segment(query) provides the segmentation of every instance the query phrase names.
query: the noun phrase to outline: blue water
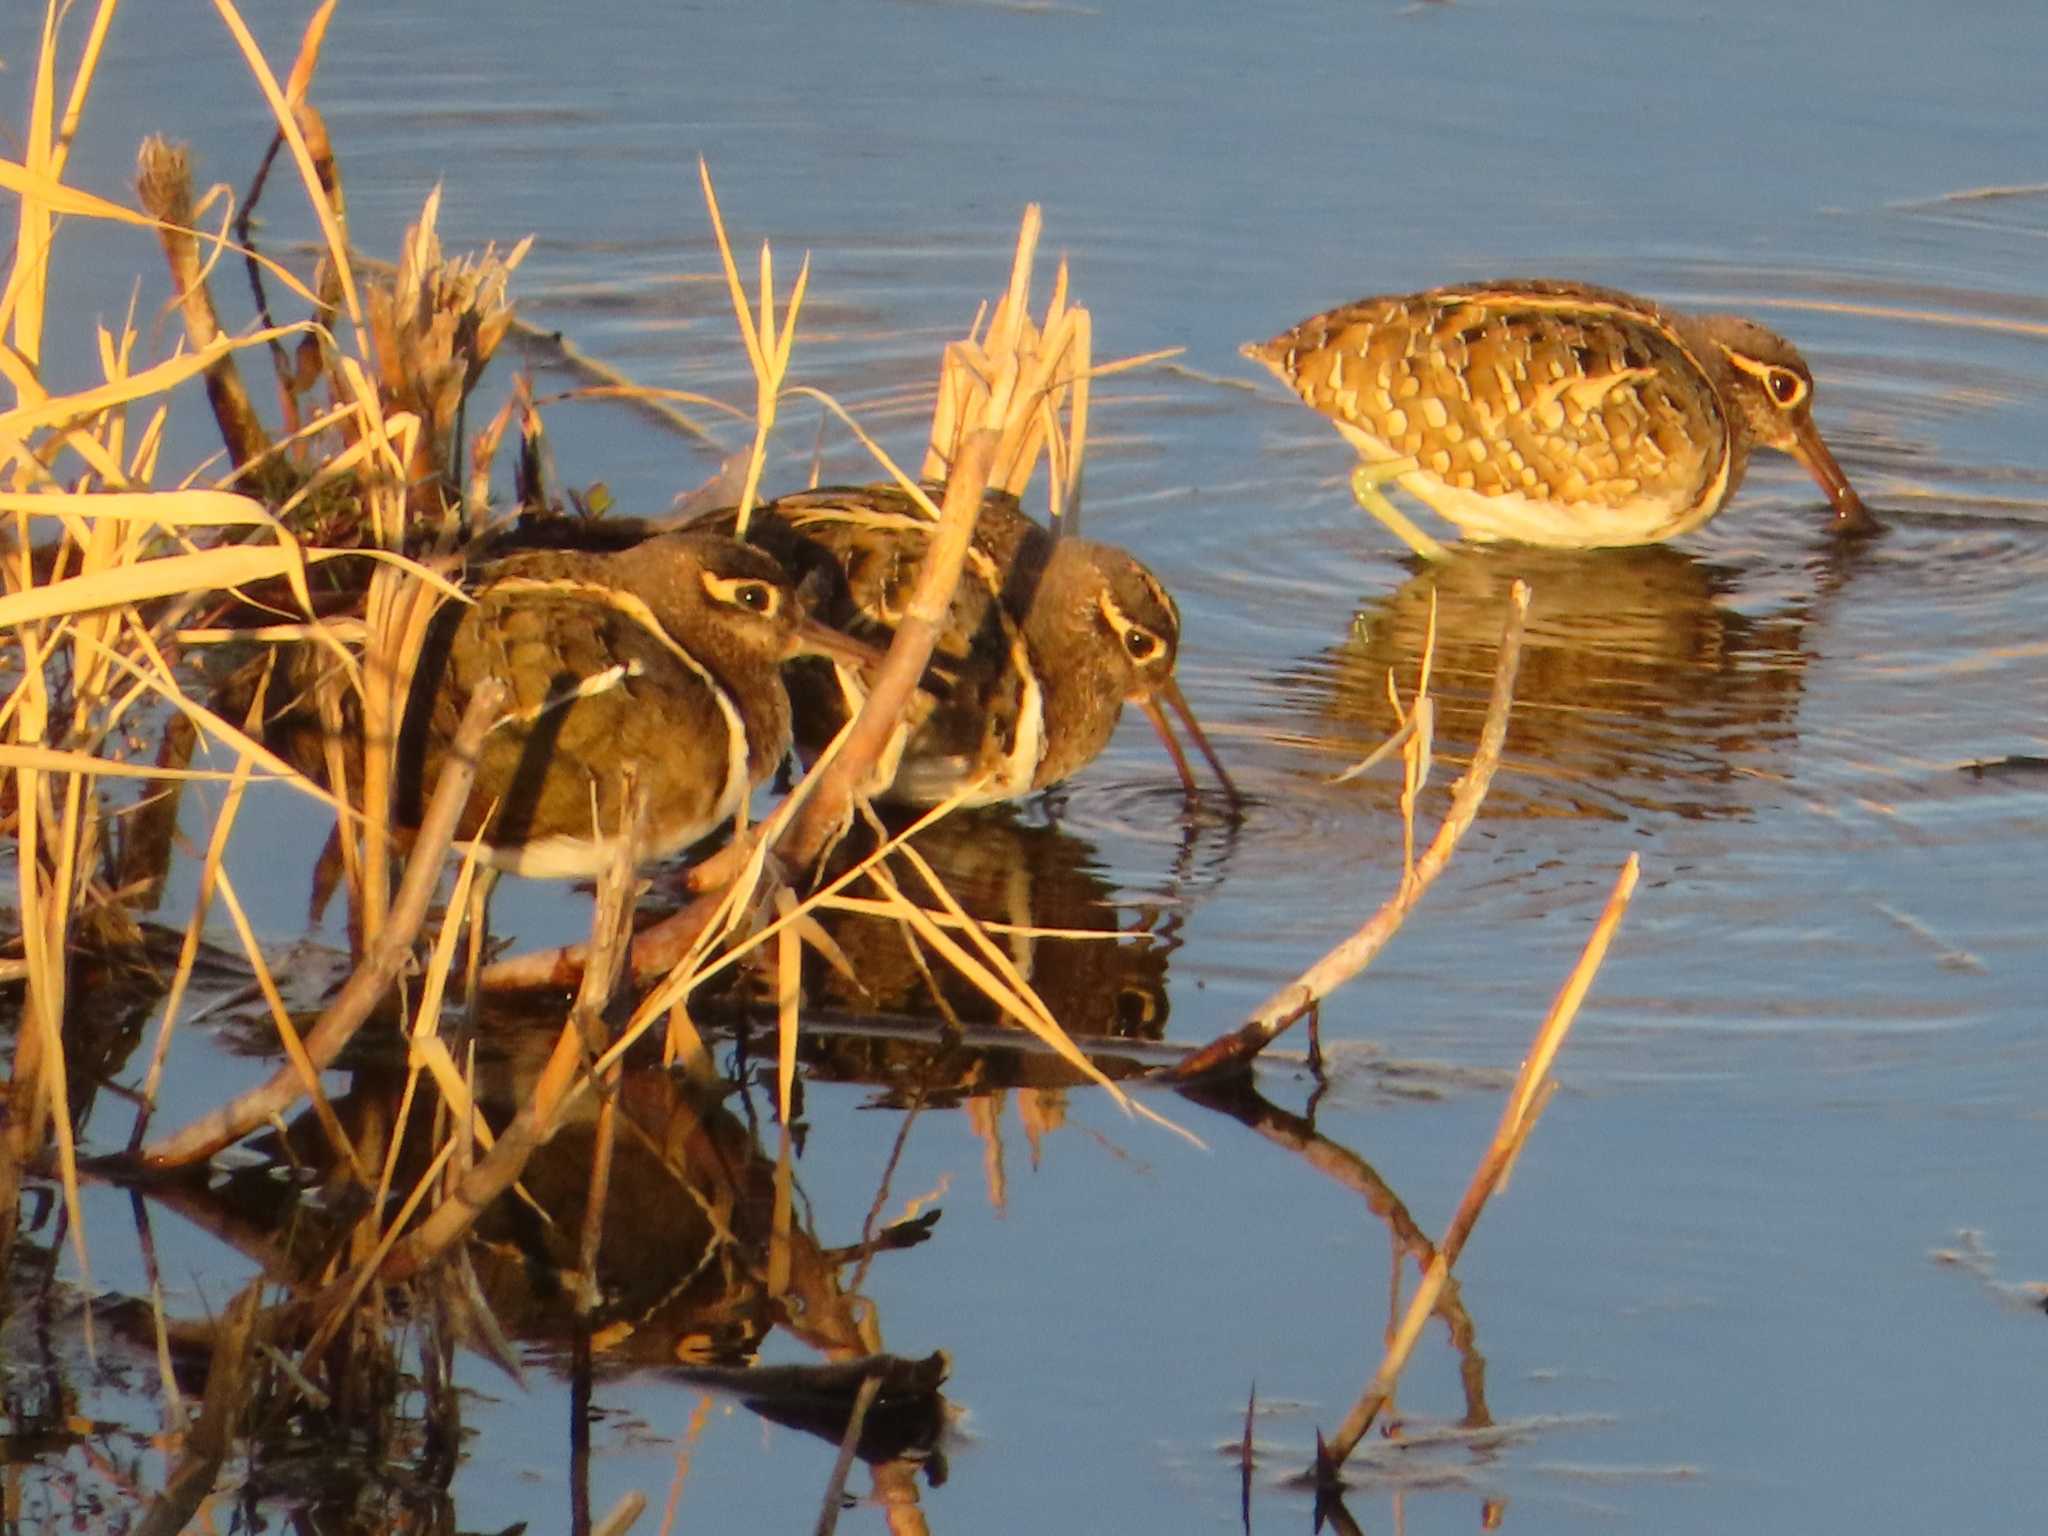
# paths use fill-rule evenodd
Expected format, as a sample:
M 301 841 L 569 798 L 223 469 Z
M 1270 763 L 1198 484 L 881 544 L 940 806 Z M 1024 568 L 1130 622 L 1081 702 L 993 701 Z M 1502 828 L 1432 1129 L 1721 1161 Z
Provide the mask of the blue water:
M 437 181 L 449 249 L 536 237 L 516 287 L 524 315 L 648 384 L 752 401 L 696 181 L 707 158 L 738 249 L 773 241 L 782 282 L 813 260 L 795 374 L 874 418 L 892 452 L 913 457 L 940 348 L 1004 282 L 1017 216 L 1034 199 L 1095 320 L 1098 359 L 1181 345 L 1186 372 L 1147 371 L 1101 387 L 1089 460 L 1089 529 L 1140 551 L 1183 601 L 1185 688 L 1259 806 L 1235 843 L 1206 830 L 1184 860 L 1171 771 L 1139 721 L 1068 791 L 1060 815 L 1130 914 L 1163 900 L 1186 917 L 1168 967 L 1173 1040 L 1217 1034 L 1368 914 L 1398 880 L 1392 788 L 1324 782 L 1381 736 L 1385 667 L 1412 665 L 1427 588 L 1344 489 L 1350 450 L 1236 355 L 1237 346 L 1350 297 L 1482 276 L 1564 275 L 1752 313 L 1795 337 L 1816 368 L 1819 424 L 1891 534 L 1847 560 L 1827 546 L 1818 496 L 1789 461 L 1761 459 L 1732 510 L 1675 549 L 1634 560 L 1461 561 L 1439 595 L 1446 698 L 1482 694 L 1506 580 L 1526 574 L 1538 592 L 1517 732 L 1494 800 L 1446 876 L 1377 965 L 1324 1011 L 1338 1078 L 1316 1125 L 1378 1168 L 1428 1231 L 1444 1223 L 1497 1115 L 1498 1094 L 1628 852 L 1643 856 L 1643 888 L 1559 1070 L 1565 1087 L 1459 1267 L 1503 1441 L 1375 1452 L 1351 1508 L 1368 1528 L 1471 1530 L 1487 1497 L 1506 1497 L 1505 1529 L 1832 1530 L 2014 1526 L 2041 1507 L 2042 1322 L 1929 1254 L 1978 1227 L 2010 1282 L 2048 1270 L 2038 1179 L 2048 964 L 2039 919 L 2048 780 L 1958 773 L 1964 761 L 2046 753 L 2048 194 L 1942 201 L 1949 193 L 2037 183 L 2047 11 L 1998 5 L 1517 3 L 613 5 L 591 20 L 554 6 L 349 2 L 336 14 L 316 92 L 339 150 L 357 246 L 387 257 Z M 1263 1403 L 1257 1525 L 1306 1523 L 1307 1497 L 1282 1486 L 1371 1373 L 1387 1303 L 1385 1231 L 1351 1194 L 1231 1123 L 1161 1096 L 1148 1100 L 1209 1143 L 1201 1152 L 1076 1090 L 1035 1166 L 1010 1101 L 1000 1208 L 964 1112 L 931 1110 L 914 1126 L 895 1202 L 949 1182 L 935 1240 L 878 1262 L 866 1286 L 893 1350 L 949 1349 L 964 1423 L 947 1485 L 921 1494 L 930 1529 L 1235 1527 L 1234 1442 L 1253 1381 Z M 78 184 L 120 199 L 143 132 L 192 140 L 203 177 L 247 184 L 269 117 L 210 10 L 121 13 L 72 166 Z M 544 1369 L 524 1395 L 471 1361 L 473 1441 L 453 1493 L 464 1529 L 566 1522 L 566 1403 Z M 814 1515 L 830 1448 L 720 1409 L 694 1453 L 677 1528 L 801 1529 Z M 650 511 L 715 470 L 716 455 L 611 407 L 566 404 L 548 416 L 561 476 Z M 825 1243 L 853 1241 L 900 1121 L 858 1089 L 814 1086 L 803 1177 Z M 48 351 L 62 383 L 92 358 L 85 325 L 164 298 L 148 239 L 71 223 Z M 660 1505 L 695 1393 L 644 1373 L 603 1384 L 593 1505 L 638 1488 Z M 270 806 L 231 866 L 278 944 L 295 939 L 319 818 Z M 1455 1361 L 1433 1326 L 1400 1401 L 1417 1429 L 1462 1414 Z M 528 943 L 580 933 L 583 897 L 508 888 L 499 926 Z M 184 1310 L 218 1307 L 237 1273 L 210 1249 L 159 1233 Z M 0 30 L 8 122 L 20 122 L 35 33 L 24 14 Z M 806 478 L 817 416 L 791 410 L 769 489 Z M 1471 1069 L 1423 1099 L 1392 1094 L 1384 1060 Z M 279 250 L 310 233 L 288 180 L 274 180 L 263 213 Z M 138 1290 L 116 1211 L 95 1253 L 96 1284 Z M 166 465 L 188 466 L 213 446 L 195 393 L 178 416 Z M 296 5 L 251 17 L 281 71 L 304 18 Z M 862 451 L 829 433 L 825 478 L 865 477 Z M 1281 1065 L 1262 1086 L 1299 1112 L 1307 1079 Z M 1450 723 L 1438 783 L 1470 747 Z

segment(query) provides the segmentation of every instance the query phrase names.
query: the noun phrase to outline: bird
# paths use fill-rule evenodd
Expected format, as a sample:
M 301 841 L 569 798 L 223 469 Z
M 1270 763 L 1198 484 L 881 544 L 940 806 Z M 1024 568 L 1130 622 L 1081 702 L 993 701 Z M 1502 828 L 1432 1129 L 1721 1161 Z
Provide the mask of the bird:
M 797 654 L 829 656 L 859 668 L 878 662 L 880 654 L 807 616 L 783 567 L 757 548 L 704 532 L 676 532 L 618 551 L 536 550 L 510 555 L 486 567 L 469 604 L 445 603 L 433 619 L 412 680 L 397 745 L 396 820 L 416 826 L 472 691 L 486 678 L 503 678 L 512 688 L 508 714 L 485 739 L 456 835 L 498 871 L 540 878 L 592 878 L 613 862 L 635 788 L 645 803 L 638 862 L 658 863 L 704 838 L 730 819 L 790 751 L 792 718 L 781 666 Z
M 1548 279 L 1453 285 L 1413 294 L 1366 298 L 1312 317 L 1243 352 L 1268 367 L 1310 406 L 1328 415 L 1364 459 L 1351 479 L 1356 498 L 1423 558 L 1441 558 L 1445 548 L 1387 501 L 1379 486 L 1395 482 L 1470 538 L 1577 548 L 1653 544 L 1691 532 L 1716 514 L 1738 490 L 1753 448 L 1766 446 L 1797 458 L 1829 497 L 1837 532 L 1862 534 L 1878 528 L 1811 420 L 1813 373 L 1792 343 L 1754 322 L 1733 315 L 1689 315 L 1614 289 Z
M 1051 786 L 1079 771 L 1107 745 L 1127 701 L 1144 709 L 1167 748 L 1190 800 L 1198 787 L 1161 704 L 1171 706 L 1210 765 L 1234 810 L 1242 800 L 1174 680 L 1181 630 L 1178 607 L 1154 573 L 1118 546 L 1054 534 L 1024 513 L 1013 495 L 993 489 L 984 494 L 971 547 L 923 688 L 912 703 L 909 732 L 894 762 L 882 764 L 878 798 L 929 806 L 960 796 L 969 807 L 1014 800 Z M 817 489 L 780 497 L 751 512 L 748 534 L 792 570 L 822 621 L 860 639 L 885 644 L 901 617 L 935 526 L 905 488 L 882 484 Z M 812 664 L 791 668 L 789 681 L 799 753 L 816 754 L 838 732 L 860 700 L 841 670 Z M 729 527 L 731 510 L 708 514 L 691 526 Z
M 791 712 L 781 668 L 795 654 L 828 655 L 857 668 L 878 663 L 880 653 L 809 618 L 782 566 L 758 548 L 703 532 L 672 532 L 617 551 L 529 548 L 480 564 L 464 582 L 467 600 L 443 597 L 429 621 L 408 681 L 394 749 L 391 816 L 402 840 L 417 830 L 471 695 L 486 679 L 501 678 L 511 690 L 506 711 L 485 736 L 455 836 L 490 872 L 563 879 L 593 878 L 617 856 L 636 793 L 645 809 L 634 850 L 639 865 L 662 861 L 715 832 L 777 768 L 791 748 Z M 303 644 L 290 664 L 277 669 L 287 696 L 264 706 L 268 743 L 310 776 L 325 779 L 328 741 L 313 691 L 328 652 Z M 343 761 L 352 796 L 361 795 L 363 746 L 361 709 L 350 696 L 341 716 Z

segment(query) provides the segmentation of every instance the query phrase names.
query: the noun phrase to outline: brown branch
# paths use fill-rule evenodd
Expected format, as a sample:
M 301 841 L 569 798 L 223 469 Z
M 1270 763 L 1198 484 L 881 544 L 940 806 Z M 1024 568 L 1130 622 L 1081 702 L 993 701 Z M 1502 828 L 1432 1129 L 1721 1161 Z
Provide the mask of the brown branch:
M 967 435 L 953 464 L 937 525 L 888 653 L 838 754 L 826 765 L 779 850 L 795 865 L 807 866 L 844 824 L 855 798 L 899 726 L 929 662 L 931 653 L 948 614 L 972 538 L 999 438 L 993 430 L 981 429 Z
M 472 696 L 416 840 L 400 890 L 376 943 L 303 1041 L 314 1070 L 325 1070 L 389 991 L 410 958 L 413 944 L 439 882 L 443 856 L 453 839 L 457 820 L 470 795 L 480 742 L 505 708 L 509 690 L 499 680 L 486 680 Z M 286 1063 L 268 1080 L 169 1137 L 143 1148 L 138 1161 L 145 1170 L 163 1172 L 203 1161 L 284 1110 L 297 1099 L 303 1084 L 294 1065 Z
M 143 209 L 160 223 L 159 233 L 190 340 L 201 351 L 220 338 L 222 331 L 204 276 L 197 240 L 191 232 L 193 212 L 188 149 L 154 135 L 145 140 L 138 154 L 137 189 Z M 268 453 L 272 443 L 249 398 L 233 352 L 224 352 L 205 372 L 207 394 L 230 457 L 238 469 Z
M 1519 580 L 1512 587 L 1488 712 L 1470 768 L 1459 782 L 1445 820 L 1403 884 L 1361 928 L 1329 951 L 1297 979 L 1271 996 L 1244 1025 L 1193 1052 L 1159 1075 L 1177 1083 L 1246 1068 L 1263 1049 L 1331 992 L 1363 970 L 1386 945 L 1446 865 L 1483 804 L 1502 753 L 1518 667 L 1530 589 Z

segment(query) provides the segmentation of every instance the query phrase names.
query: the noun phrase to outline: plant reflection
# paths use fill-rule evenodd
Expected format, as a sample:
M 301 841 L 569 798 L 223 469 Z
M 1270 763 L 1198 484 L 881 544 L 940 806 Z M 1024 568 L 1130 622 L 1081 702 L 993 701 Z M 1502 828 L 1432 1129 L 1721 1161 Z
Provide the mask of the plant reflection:
M 592 1431 L 620 1383 L 665 1379 L 695 1396 L 696 1414 L 673 1426 L 686 1466 L 713 1402 L 724 1401 L 842 1448 L 895 1532 L 927 1529 L 920 1485 L 944 1482 L 948 1356 L 892 1356 L 865 1286 L 870 1264 L 917 1264 L 916 1248 L 944 1237 L 936 1210 L 890 1196 L 896 1163 L 923 1114 L 957 1108 L 984 1142 L 990 1201 L 1005 1203 L 1005 1117 L 1012 1107 L 1034 1150 L 1064 1127 L 1074 1069 L 999 1020 L 994 1005 L 913 944 L 895 918 L 841 910 L 822 919 L 842 965 L 815 961 L 805 975 L 803 1081 L 863 1086 L 901 1117 L 895 1150 L 866 1209 L 817 1209 L 793 1186 L 796 1170 L 826 1155 L 799 1106 L 788 1137 L 765 1108 L 755 1050 L 773 1013 L 745 985 L 693 1005 L 709 1049 L 683 1067 L 634 1060 L 533 1155 L 514 1194 L 487 1207 L 466 1241 L 415 1282 L 367 1288 L 330 1344 L 309 1350 L 310 1299 L 373 1258 L 405 1192 L 455 1144 L 435 1187 L 446 1190 L 489 1132 L 529 1098 L 561 1026 L 557 1008 L 492 1003 L 460 1051 L 476 1096 L 477 1123 L 466 1128 L 403 1105 L 416 1088 L 397 1036 L 358 1040 L 325 1106 L 246 1141 L 205 1176 L 136 1186 L 137 1245 L 150 1288 L 104 1305 L 132 1404 L 148 1403 L 153 1360 L 167 1362 L 186 1406 L 165 1410 L 174 1486 L 216 1484 L 194 1447 L 234 1445 L 244 1475 L 227 1483 L 251 1527 L 264 1505 L 322 1529 L 454 1531 L 466 1395 L 457 1389 L 456 1349 L 564 1379 L 569 1403 L 570 1530 L 599 1530 L 607 1513 L 591 1506 Z M 1110 1075 L 1129 1079 L 1178 1055 L 1163 1039 L 1173 924 L 1123 907 L 1086 840 L 1006 813 L 939 824 L 916 847 Z M 1246 1077 L 1185 1091 L 1186 1104 L 1230 1119 L 1356 1194 L 1389 1235 L 1387 1319 L 1400 1312 L 1405 1272 L 1433 1258 L 1432 1238 L 1365 1158 L 1271 1101 Z M 181 1318 L 160 1315 L 152 1223 L 167 1210 L 215 1236 L 256 1272 L 243 1303 Z M 1499 1442 L 1473 1320 L 1454 1281 L 1434 1308 L 1455 1358 L 1465 1409 L 1448 1438 L 1482 1461 Z M 100 1427 L 89 1451 L 97 1466 L 117 1465 L 151 1432 Z M 78 1081 L 117 1079 L 137 1035 L 131 1027 Z M 202 1435 L 225 1382 L 244 1384 L 226 1434 Z M 36 1401 L 76 1402 L 62 1349 Z M 33 1222 L 22 1254 L 55 1252 L 54 1216 Z M 207 972 L 208 991 L 231 999 L 240 983 L 225 960 Z M 1415 1091 L 1415 1064 L 1385 1063 L 1390 1091 Z M 1452 1075 L 1446 1091 L 1493 1086 Z M 149 1490 L 154 1476 L 130 1471 L 126 1486 Z
M 629 1372 L 656 1372 L 735 1400 L 761 1416 L 839 1444 L 865 1379 L 879 1384 L 853 1432 L 853 1452 L 900 1503 L 918 1468 L 934 1484 L 944 1481 L 945 1354 L 905 1360 L 884 1353 L 880 1320 L 853 1281 L 875 1255 L 913 1248 L 928 1238 L 935 1215 L 873 1231 L 847 1247 L 826 1247 L 808 1221 L 775 1225 L 777 1160 L 733 1096 L 738 1085 L 647 1066 L 622 1072 L 616 1086 L 617 1133 L 602 1210 L 593 1209 L 593 1139 L 602 1105 L 573 1120 L 528 1163 L 520 1197 L 495 1203 L 457 1258 L 415 1288 L 365 1300 L 357 1318 L 385 1325 L 375 1345 L 360 1325 L 337 1341 L 321 1375 L 332 1421 L 305 1407 L 248 1416 L 254 1497 L 310 1454 L 322 1470 L 313 1487 L 293 1491 L 352 1530 L 339 1505 L 359 1508 L 364 1481 L 405 1506 L 429 1479 L 427 1462 L 459 1440 L 459 1395 L 428 1391 L 422 1408 L 408 1388 L 449 1379 L 452 1345 L 463 1342 L 519 1371 L 517 1360 L 568 1376 L 578 1411 L 571 1419 L 577 1526 L 587 1528 L 587 1428 L 603 1383 Z M 269 1308 L 278 1347 L 292 1353 L 293 1302 L 359 1253 L 366 1210 L 310 1113 L 246 1148 L 266 1158 L 208 1183 L 151 1187 L 148 1196 L 235 1247 L 288 1297 Z M 375 1167 L 406 1087 L 404 1071 L 380 1064 L 361 1067 L 332 1106 L 360 1160 Z M 547 1054 L 549 1034 L 522 1027 L 479 1054 L 478 1101 L 488 1122 L 510 1113 Z M 811 1349 L 825 1364 L 764 1366 L 754 1363 L 775 1330 Z M 214 1335 L 197 1319 L 170 1328 L 198 1365 Z M 431 1151 L 424 1131 L 397 1150 L 400 1188 Z M 416 1365 L 401 1364 L 396 1323 L 409 1315 L 421 1328 Z M 428 1529 L 454 1528 L 444 1486 Z M 150 1328 L 147 1310 L 135 1305 L 122 1315 L 138 1332 Z M 595 1223 L 594 1263 L 582 1267 L 583 1233 Z M 362 1452 L 336 1457 L 337 1443 Z
M 1435 597 L 1437 748 L 1456 762 L 1469 754 L 1482 721 L 1506 595 L 1514 579 L 1525 580 L 1533 591 L 1500 794 L 1503 804 L 1544 813 L 1619 818 L 1644 810 L 1695 818 L 1748 814 L 1746 783 L 1789 755 L 1808 656 L 1803 637 L 1813 614 L 1810 593 L 1760 617 L 1738 609 L 1737 573 L 1665 546 L 1587 552 L 1470 545 L 1419 572 L 1392 593 L 1364 603 L 1343 642 L 1302 665 L 1286 684 L 1311 709 L 1317 746 L 1360 758 L 1393 731 L 1395 722 L 1387 697 L 1388 671 L 1407 685 L 1423 650 Z

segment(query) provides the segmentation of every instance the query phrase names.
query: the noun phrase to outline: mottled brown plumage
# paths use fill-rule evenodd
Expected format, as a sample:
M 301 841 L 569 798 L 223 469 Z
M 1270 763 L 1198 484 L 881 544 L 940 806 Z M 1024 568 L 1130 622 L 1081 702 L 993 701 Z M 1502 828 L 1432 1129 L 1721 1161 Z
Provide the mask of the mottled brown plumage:
M 487 677 L 506 679 L 512 700 L 480 749 L 474 786 L 456 829 L 493 868 L 538 877 L 589 877 L 605 868 L 624 829 L 628 789 L 637 785 L 647 808 L 639 857 L 650 862 L 677 852 L 716 830 L 778 765 L 790 745 L 790 710 L 780 668 L 796 653 L 831 654 L 861 664 L 874 654 L 806 617 L 784 570 L 762 551 L 709 533 L 665 534 L 618 553 L 530 550 L 484 565 L 467 584 L 472 602 L 444 600 L 432 619 L 411 679 L 395 756 L 392 814 L 401 832 L 413 829 L 446 761 L 458 723 L 473 691 Z M 300 691 L 267 722 L 270 740 L 308 772 L 325 777 L 325 739 L 305 691 L 325 654 L 307 646 L 286 670 Z M 351 796 L 361 793 L 361 719 L 350 713 L 342 743 Z
M 1360 500 L 1424 555 L 1442 551 L 1379 496 L 1376 485 L 1391 479 L 1471 537 L 1573 547 L 1653 543 L 1688 532 L 1715 515 L 1740 485 L 1752 447 L 1767 446 L 1797 457 L 1828 495 L 1842 531 L 1865 531 L 1875 525 L 1812 424 L 1812 372 L 1790 342 L 1736 316 L 1689 316 L 1627 294 L 1587 285 L 1541 280 L 1452 286 L 1417 294 L 1370 298 L 1312 317 L 1269 341 L 1244 348 L 1338 426 L 1366 460 L 1353 484 Z
M 1084 767 L 1106 746 L 1127 701 L 1144 707 L 1168 743 L 1190 792 L 1194 783 L 1159 707 L 1162 699 L 1182 713 L 1203 752 L 1216 762 L 1172 679 L 1181 629 L 1174 601 L 1144 565 L 1116 546 L 1054 536 L 1021 512 L 1014 497 L 992 491 L 984 499 L 968 562 L 934 652 L 930 683 L 913 707 L 913 727 L 886 793 L 908 803 L 932 804 L 984 779 L 967 803 L 994 803 L 1050 786 Z M 748 533 L 796 573 L 822 621 L 880 645 L 893 635 L 928 545 L 932 523 L 901 488 L 883 485 L 819 490 L 784 497 L 754 512 Z M 799 748 L 816 752 L 839 730 L 854 702 L 831 669 L 814 665 L 791 669 L 790 685 Z M 712 526 L 730 527 L 730 512 L 713 515 Z

